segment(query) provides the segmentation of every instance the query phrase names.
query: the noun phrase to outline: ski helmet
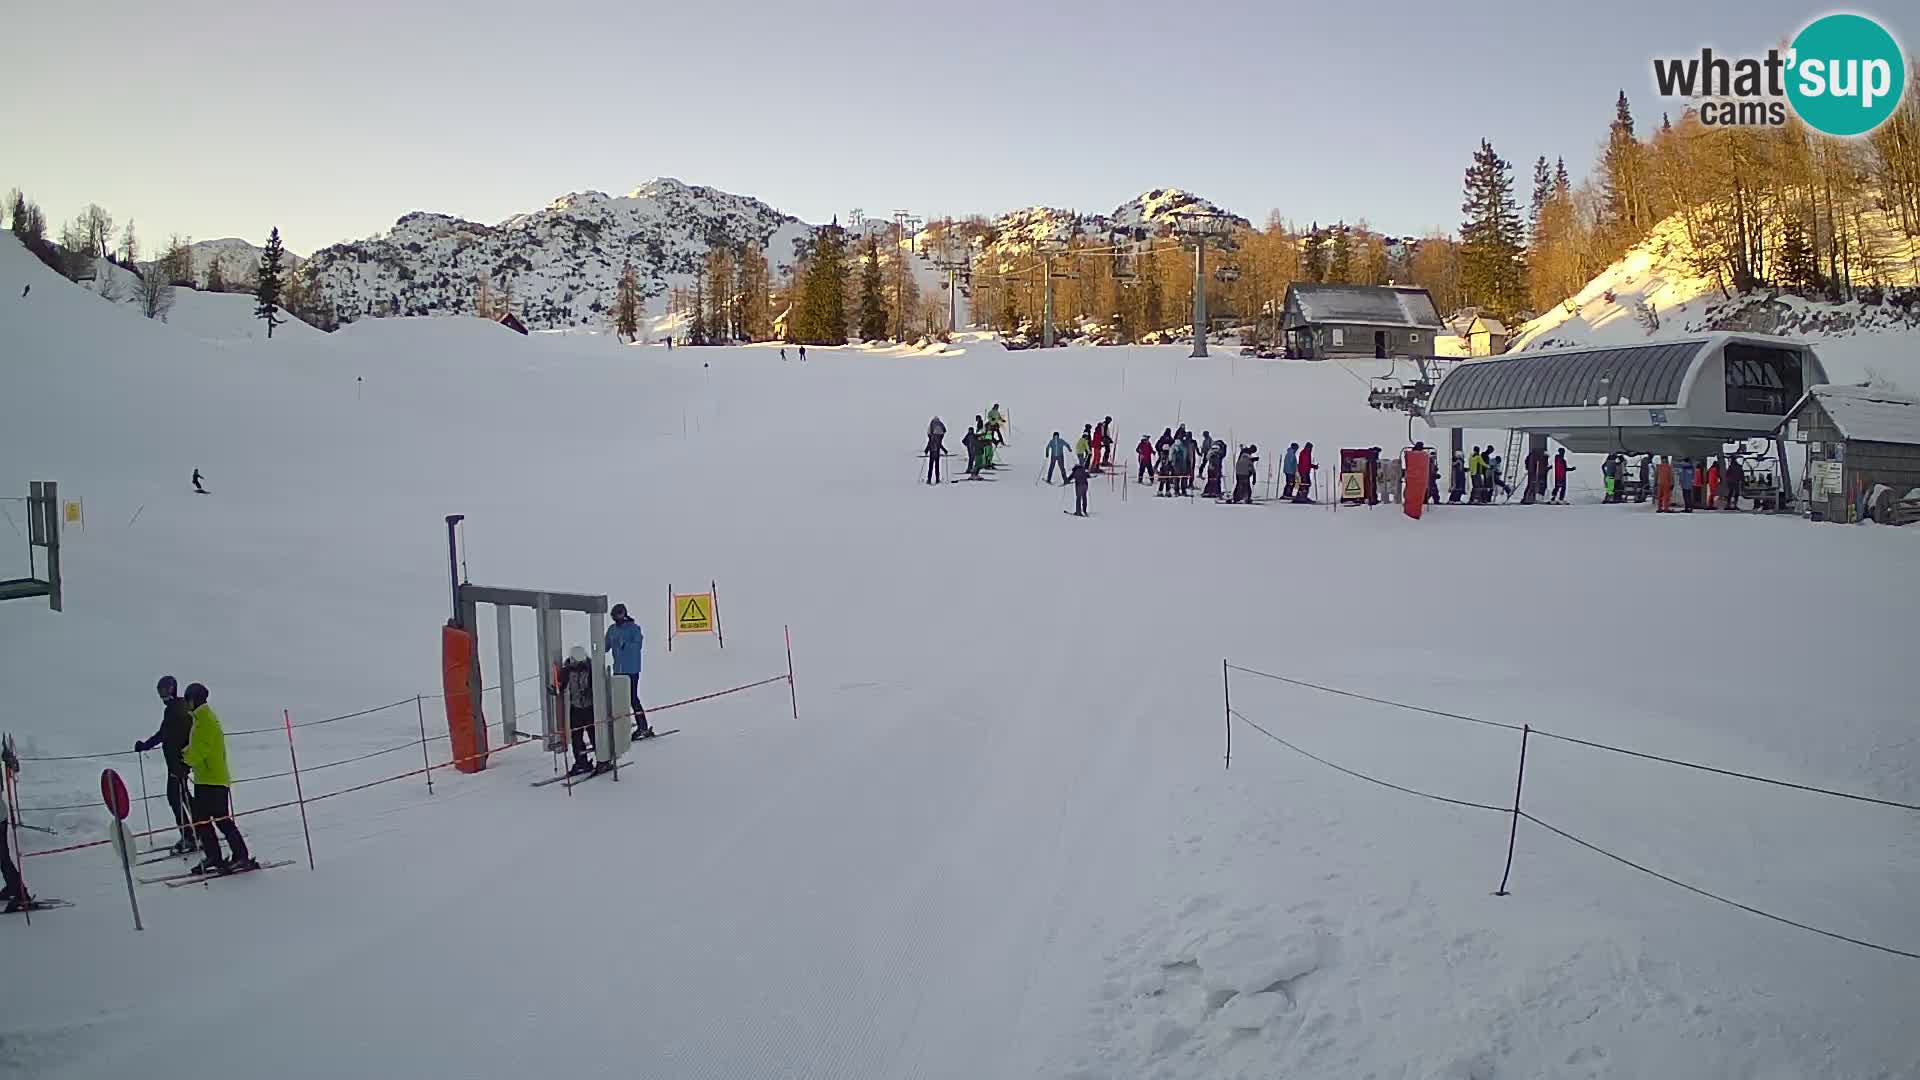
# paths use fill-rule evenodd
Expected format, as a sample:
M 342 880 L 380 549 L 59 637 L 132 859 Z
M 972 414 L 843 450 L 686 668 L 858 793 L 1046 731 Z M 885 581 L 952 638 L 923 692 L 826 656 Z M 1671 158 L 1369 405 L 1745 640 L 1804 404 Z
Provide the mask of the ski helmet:
M 158 681 L 156 687 L 157 693 L 164 697 L 171 698 L 177 696 L 178 685 L 175 676 L 169 674 L 161 677 Z
M 207 687 L 203 684 L 197 682 L 189 684 L 183 697 L 190 704 L 196 706 L 206 703 L 209 699 L 209 692 Z
M 588 662 L 589 658 L 587 652 L 584 647 L 577 645 L 571 648 L 568 655 L 569 659 L 577 663 L 583 663 Z

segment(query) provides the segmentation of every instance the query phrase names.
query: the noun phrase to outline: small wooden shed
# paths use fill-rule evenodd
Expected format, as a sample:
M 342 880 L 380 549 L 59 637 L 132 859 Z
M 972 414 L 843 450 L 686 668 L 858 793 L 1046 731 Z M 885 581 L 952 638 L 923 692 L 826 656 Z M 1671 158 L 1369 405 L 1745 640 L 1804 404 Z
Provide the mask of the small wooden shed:
M 1790 439 L 1806 443 L 1810 506 L 1813 519 L 1841 522 L 1859 521 L 1864 507 L 1866 515 L 1882 522 L 1894 517 L 1895 504 L 1920 486 L 1920 398 L 1858 386 L 1820 385 L 1810 388 L 1789 411 L 1784 426 Z
M 1497 356 L 1506 352 L 1510 335 L 1502 322 L 1480 313 L 1473 318 L 1466 331 L 1469 357 Z

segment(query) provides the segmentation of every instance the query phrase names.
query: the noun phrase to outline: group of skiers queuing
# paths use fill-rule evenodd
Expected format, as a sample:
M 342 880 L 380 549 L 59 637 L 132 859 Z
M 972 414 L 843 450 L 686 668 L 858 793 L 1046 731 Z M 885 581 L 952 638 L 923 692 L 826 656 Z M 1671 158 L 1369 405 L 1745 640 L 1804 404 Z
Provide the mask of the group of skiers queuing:
M 595 721 L 593 702 L 592 664 L 585 647 L 574 646 L 556 672 L 554 691 L 564 702 L 573 758 L 569 773 L 577 776 L 608 770 L 611 763 L 596 763 L 598 726 Z M 614 604 L 609 613 L 612 623 L 605 633 L 604 646 L 615 676 L 627 676 L 634 727 L 630 736 L 636 741 L 652 737 L 656 734 L 650 725 L 640 699 L 639 689 L 645 633 L 623 604 Z
M 1215 439 L 1208 430 L 1203 430 L 1198 440 L 1184 424 L 1166 429 L 1156 441 L 1144 434 L 1136 445 L 1137 482 L 1144 484 L 1153 479 L 1157 484 L 1156 497 L 1190 497 L 1195 480 L 1203 480 L 1202 496 L 1233 504 L 1252 504 L 1259 459 L 1257 444 L 1245 444 L 1231 452 L 1227 441 Z M 1304 451 L 1297 442 L 1290 447 L 1285 461 L 1288 472 L 1287 498 L 1305 502 L 1306 485 L 1299 485 L 1296 492 L 1295 478 Z M 1234 485 L 1230 497 L 1222 490 L 1230 451 L 1233 456 Z M 1311 442 L 1304 449 L 1306 476 L 1313 470 Z
M 203 860 L 192 871 L 197 874 L 227 874 L 259 869 L 232 815 L 230 791 L 232 782 L 221 720 L 209 703 L 210 693 L 205 684 L 190 683 L 182 696 L 174 675 L 159 678 L 155 688 L 163 706 L 163 721 L 151 737 L 134 742 L 137 754 L 159 747 L 164 755 L 167 773 L 166 797 L 179 830 L 179 839 L 172 847 L 173 854 L 185 856 L 200 851 Z M 223 854 L 220 839 L 224 836 L 230 852 Z
M 976 480 L 985 479 L 985 472 L 999 468 L 995 461 L 996 448 L 1006 445 L 1007 418 L 997 401 L 984 415 L 977 414 L 972 425 L 960 439 L 967 461 L 965 479 Z M 937 414 L 928 424 L 925 454 L 928 463 L 925 484 L 941 483 L 941 458 L 951 455 L 944 443 L 948 428 Z

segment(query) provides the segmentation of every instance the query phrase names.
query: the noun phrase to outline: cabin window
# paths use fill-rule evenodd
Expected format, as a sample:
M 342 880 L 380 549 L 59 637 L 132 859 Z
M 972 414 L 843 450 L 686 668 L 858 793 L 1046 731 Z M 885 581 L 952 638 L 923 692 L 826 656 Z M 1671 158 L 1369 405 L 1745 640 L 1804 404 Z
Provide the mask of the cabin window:
M 1804 377 L 1801 356 L 1797 350 L 1768 347 L 1733 341 L 1727 345 L 1724 352 L 1726 371 L 1726 409 L 1732 413 L 1784 416 L 1804 391 Z

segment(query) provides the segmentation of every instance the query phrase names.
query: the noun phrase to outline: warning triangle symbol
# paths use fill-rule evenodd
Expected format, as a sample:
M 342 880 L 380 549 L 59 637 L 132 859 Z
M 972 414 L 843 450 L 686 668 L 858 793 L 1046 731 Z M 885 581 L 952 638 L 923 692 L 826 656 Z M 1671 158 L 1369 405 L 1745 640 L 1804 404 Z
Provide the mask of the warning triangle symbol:
M 703 623 L 707 621 L 707 617 L 698 597 L 688 597 L 679 615 L 679 621 L 683 623 Z

